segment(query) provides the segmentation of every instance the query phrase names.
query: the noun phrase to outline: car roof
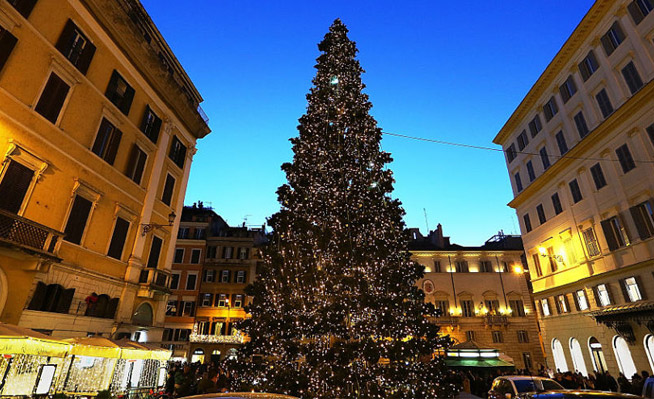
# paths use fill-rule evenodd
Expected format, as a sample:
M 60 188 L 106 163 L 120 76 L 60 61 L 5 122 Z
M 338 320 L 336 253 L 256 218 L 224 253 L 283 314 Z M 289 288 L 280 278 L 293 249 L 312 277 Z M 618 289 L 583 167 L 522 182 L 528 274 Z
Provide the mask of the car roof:
M 298 399 L 298 398 L 281 394 L 269 393 L 240 392 L 239 392 L 235 392 L 231 393 L 215 393 L 199 395 L 189 396 L 181 399 L 211 399 L 215 398 L 230 399 L 293 399 Z
M 507 376 L 502 376 L 495 378 L 497 379 L 506 378 L 504 379 L 515 380 L 551 380 L 550 378 L 538 376 L 534 376 L 514 375 L 505 375 Z

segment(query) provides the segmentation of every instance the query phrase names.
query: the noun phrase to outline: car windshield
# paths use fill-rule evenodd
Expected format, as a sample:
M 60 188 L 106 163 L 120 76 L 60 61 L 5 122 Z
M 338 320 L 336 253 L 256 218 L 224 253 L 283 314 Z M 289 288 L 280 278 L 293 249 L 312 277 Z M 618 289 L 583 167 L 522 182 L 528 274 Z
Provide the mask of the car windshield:
M 524 379 L 522 380 L 515 380 L 513 381 L 518 392 L 518 393 L 531 392 L 539 392 L 543 391 L 565 389 L 556 382 L 552 380 L 544 379 L 534 379 L 532 380 Z

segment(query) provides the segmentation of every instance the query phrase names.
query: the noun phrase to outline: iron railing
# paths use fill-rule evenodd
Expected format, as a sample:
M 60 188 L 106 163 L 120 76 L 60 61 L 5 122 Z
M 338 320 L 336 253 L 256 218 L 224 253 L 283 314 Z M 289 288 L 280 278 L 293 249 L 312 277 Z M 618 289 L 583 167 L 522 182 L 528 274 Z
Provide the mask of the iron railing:
M 64 235 L 63 233 L 7 211 L 0 209 L 0 241 L 1 241 L 43 253 L 54 255 L 56 251 L 58 242 Z

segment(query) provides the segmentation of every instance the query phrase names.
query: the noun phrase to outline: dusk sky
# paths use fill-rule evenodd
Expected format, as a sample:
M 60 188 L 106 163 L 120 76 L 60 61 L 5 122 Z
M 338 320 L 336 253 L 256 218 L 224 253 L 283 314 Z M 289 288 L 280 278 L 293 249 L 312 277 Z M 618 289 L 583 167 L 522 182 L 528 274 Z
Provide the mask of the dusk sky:
M 297 136 L 297 120 L 304 112 L 318 51 L 317 46 L 335 18 L 341 18 L 350 31 L 349 37 L 357 43 L 366 91 L 373 105 L 372 114 L 385 132 L 495 148 L 494 137 L 594 2 L 590 0 L 513 0 L 460 2 L 438 1 L 350 1 L 140 0 L 206 101 L 201 105 L 209 117 L 212 134 L 198 142 L 185 201 L 187 205 L 200 200 L 213 207 L 231 225 L 240 225 L 246 217 L 248 225 L 259 226 L 279 208 L 275 190 L 286 181 L 279 165 L 293 160 L 289 138 Z M 403 201 L 406 225 L 427 232 L 424 208 L 430 230 L 441 222 L 445 234 L 458 244 L 479 245 L 499 231 L 520 234 L 515 212 L 506 205 L 513 197 L 502 152 L 457 147 L 386 136 L 381 146 L 395 158 L 390 165 L 396 181 L 393 196 Z

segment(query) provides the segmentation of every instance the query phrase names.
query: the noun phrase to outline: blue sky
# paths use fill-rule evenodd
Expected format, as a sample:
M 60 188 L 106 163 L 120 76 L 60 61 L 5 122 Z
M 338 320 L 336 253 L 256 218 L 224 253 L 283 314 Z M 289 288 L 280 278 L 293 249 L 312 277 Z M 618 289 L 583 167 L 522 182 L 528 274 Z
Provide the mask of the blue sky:
M 209 117 L 213 132 L 198 144 L 186 197 L 186 205 L 201 200 L 212 205 L 230 224 L 260 225 L 279 208 L 275 191 L 286 179 L 279 166 L 293 158 L 289 138 L 297 136 L 297 119 L 303 114 L 318 52 L 317 45 L 334 19 L 340 17 L 350 30 L 349 37 L 357 43 L 367 93 L 373 104 L 372 113 L 384 131 L 426 138 L 492 147 L 493 138 L 593 3 L 589 0 L 514 0 L 459 2 L 442 1 L 334 0 L 284 1 L 256 0 L 140 0 L 205 99 L 202 106 Z M 447 146 L 386 136 L 381 146 L 395 158 L 390 166 L 396 179 L 394 195 L 404 203 L 406 225 L 426 231 L 425 210 L 430 230 L 440 222 L 454 243 L 477 246 L 501 229 L 506 233 L 520 233 L 514 211 L 505 205 L 513 198 L 502 153 Z

